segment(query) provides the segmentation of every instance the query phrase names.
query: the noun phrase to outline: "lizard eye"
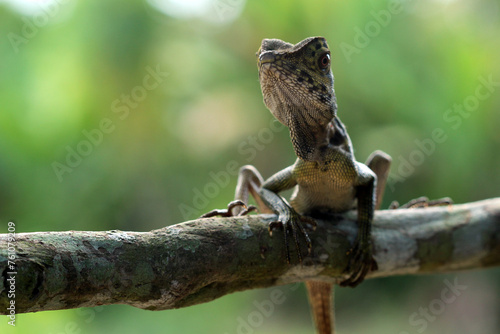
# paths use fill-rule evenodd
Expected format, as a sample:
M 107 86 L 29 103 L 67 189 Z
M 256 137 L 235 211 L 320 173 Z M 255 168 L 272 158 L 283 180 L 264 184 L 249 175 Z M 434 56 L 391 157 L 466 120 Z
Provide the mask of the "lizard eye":
M 326 53 L 325 53 L 319 58 L 318 63 L 319 68 L 323 70 L 327 69 L 330 64 L 330 53 L 328 52 Z

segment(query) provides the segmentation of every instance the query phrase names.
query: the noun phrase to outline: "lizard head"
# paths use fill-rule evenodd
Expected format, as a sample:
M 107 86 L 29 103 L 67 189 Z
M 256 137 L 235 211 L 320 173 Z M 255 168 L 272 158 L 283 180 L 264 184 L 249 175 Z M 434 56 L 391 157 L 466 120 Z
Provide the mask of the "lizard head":
M 290 128 L 291 138 L 297 156 L 304 160 L 313 160 L 318 147 L 326 140 L 327 125 L 335 117 L 337 108 L 333 85 L 334 81 L 330 66 L 331 55 L 325 37 L 310 37 L 294 45 L 277 39 L 264 39 L 257 53 L 259 77 L 265 104 L 279 121 Z

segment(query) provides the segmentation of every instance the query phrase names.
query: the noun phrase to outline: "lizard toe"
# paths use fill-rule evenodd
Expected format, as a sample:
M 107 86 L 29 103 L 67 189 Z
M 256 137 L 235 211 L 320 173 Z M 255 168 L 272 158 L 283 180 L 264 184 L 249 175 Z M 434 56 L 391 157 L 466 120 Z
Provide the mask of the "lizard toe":
M 253 211 L 257 211 L 256 207 L 252 205 L 248 206 L 241 200 L 234 200 L 229 203 L 226 209 L 216 209 L 206 213 L 200 216 L 200 218 L 221 217 L 227 217 L 242 216 L 247 214 Z
M 367 273 L 371 270 L 377 270 L 378 268 L 376 261 L 373 259 L 372 255 L 371 246 L 358 243 L 348 252 L 350 256 L 348 264 L 344 272 L 350 273 L 349 277 L 340 283 L 339 285 L 344 286 L 354 287 L 360 284 L 364 279 Z

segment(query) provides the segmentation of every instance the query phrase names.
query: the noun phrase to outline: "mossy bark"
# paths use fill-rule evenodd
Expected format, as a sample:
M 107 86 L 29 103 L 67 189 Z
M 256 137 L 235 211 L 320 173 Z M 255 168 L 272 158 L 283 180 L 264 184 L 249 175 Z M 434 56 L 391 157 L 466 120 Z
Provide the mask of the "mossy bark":
M 357 233 L 355 212 L 350 212 L 334 219 L 318 221 L 318 228 L 310 233 L 314 251 L 299 264 L 296 250 L 291 244 L 292 264 L 286 264 L 282 230 L 269 235 L 267 225 L 277 217 L 270 215 L 257 215 L 245 217 L 199 219 L 148 232 L 125 232 L 121 231 L 89 232 L 82 231 L 26 233 L 16 234 L 13 242 L 15 269 L 9 267 L 8 234 L 0 235 L 0 267 L 2 274 L 0 285 L 0 313 L 6 314 L 9 303 L 14 299 L 17 313 L 64 309 L 111 304 L 126 304 L 149 310 L 160 310 L 184 307 L 209 301 L 232 292 L 314 279 L 335 282 L 340 281 L 347 262 L 346 254 Z M 370 273 L 367 278 L 406 274 L 436 273 L 500 265 L 500 198 L 473 203 L 435 208 L 376 211 L 373 227 L 374 256 L 378 264 L 378 270 Z M 10 298 L 7 293 L 15 288 L 15 298 Z M 302 255 L 307 253 L 306 244 L 301 244 Z

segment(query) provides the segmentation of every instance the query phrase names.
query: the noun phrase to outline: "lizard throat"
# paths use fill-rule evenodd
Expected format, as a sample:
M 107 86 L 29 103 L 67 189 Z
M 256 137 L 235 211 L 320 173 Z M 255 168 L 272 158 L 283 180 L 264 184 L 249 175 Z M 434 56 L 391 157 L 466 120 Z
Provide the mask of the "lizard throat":
M 288 125 L 289 126 L 291 139 L 297 157 L 306 161 L 319 161 L 321 156 L 320 152 L 322 147 L 328 146 L 329 142 L 329 135 L 330 131 L 329 127 L 329 123 L 325 124 L 317 123 L 315 119 L 302 117 L 292 117 Z

